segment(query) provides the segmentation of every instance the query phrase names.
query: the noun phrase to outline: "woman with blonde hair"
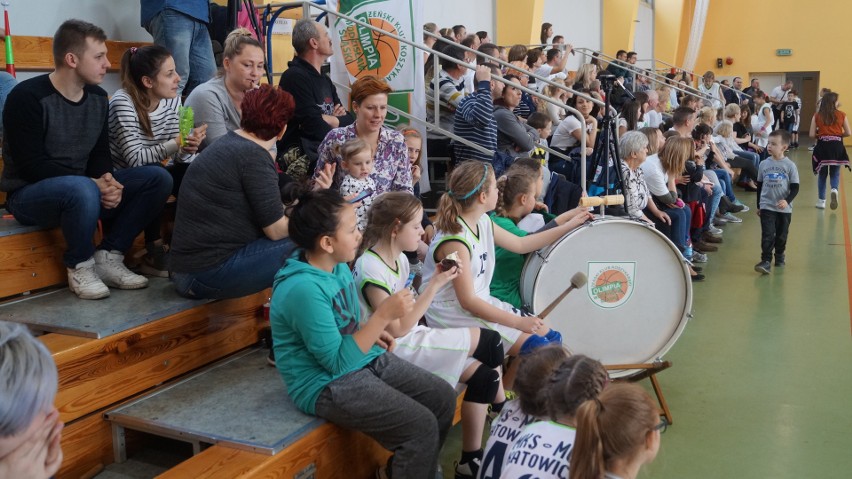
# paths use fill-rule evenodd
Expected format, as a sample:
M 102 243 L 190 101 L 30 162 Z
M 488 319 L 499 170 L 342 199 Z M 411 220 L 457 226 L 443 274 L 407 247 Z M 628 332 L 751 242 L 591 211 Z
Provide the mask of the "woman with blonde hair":
M 195 126 L 207 124 L 206 138 L 200 143 L 199 152 L 228 132 L 239 130 L 242 114 L 241 105 L 246 92 L 258 87 L 265 70 L 265 60 L 263 48 L 247 29 L 239 28 L 230 33 L 225 40 L 223 55 L 223 67 L 220 75 L 196 87 L 186 100 L 186 105 L 193 108 Z
M 644 174 L 645 181 L 653 201 L 659 209 L 669 216 L 671 223 L 667 229 L 665 224 L 657 226 L 675 245 L 685 258 L 691 256 L 689 240 L 689 230 L 692 216 L 689 207 L 678 197 L 676 182 L 683 174 L 687 160 L 691 159 L 694 153 L 694 143 L 690 138 L 672 137 L 667 140 L 663 140 L 663 136 L 659 129 L 647 127 L 639 130 L 649 138 L 649 155 L 640 167 Z M 696 281 L 704 278 L 692 270 L 691 274 Z
M 588 62 L 587 64 L 581 65 L 577 72 L 574 84 L 572 88 L 575 90 L 586 89 L 590 89 L 592 81 L 596 79 L 597 71 L 597 65 Z
M 566 103 L 572 95 L 565 87 L 564 81 L 560 79 L 555 79 L 551 81 L 557 85 L 546 85 L 543 89 L 542 93 L 549 98 L 561 102 Z M 565 110 L 551 103 L 544 101 L 538 101 L 538 111 L 547 115 L 550 119 L 552 123 L 552 128 L 555 129 L 566 114 Z

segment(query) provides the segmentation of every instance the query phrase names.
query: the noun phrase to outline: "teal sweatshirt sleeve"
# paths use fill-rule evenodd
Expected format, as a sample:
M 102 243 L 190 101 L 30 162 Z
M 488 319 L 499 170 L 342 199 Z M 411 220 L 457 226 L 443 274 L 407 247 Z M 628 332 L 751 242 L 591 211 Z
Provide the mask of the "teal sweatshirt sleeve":
M 300 282 L 289 292 L 293 297 L 300 298 L 298 307 L 291 307 L 287 315 L 293 328 L 302 339 L 308 352 L 312 355 L 316 362 L 333 376 L 337 377 L 363 366 L 365 358 L 370 352 L 366 354 L 360 350 L 351 334 L 342 334 L 335 313 L 333 304 L 324 292 L 309 282 Z

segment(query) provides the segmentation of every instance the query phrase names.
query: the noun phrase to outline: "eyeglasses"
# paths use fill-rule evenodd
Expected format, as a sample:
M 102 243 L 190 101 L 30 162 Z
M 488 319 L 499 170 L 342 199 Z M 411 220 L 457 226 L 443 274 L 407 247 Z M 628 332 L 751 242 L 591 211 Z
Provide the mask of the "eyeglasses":
M 653 430 L 658 431 L 660 431 L 661 434 L 666 432 L 669 423 L 666 418 L 662 417 L 660 421 L 653 429 Z

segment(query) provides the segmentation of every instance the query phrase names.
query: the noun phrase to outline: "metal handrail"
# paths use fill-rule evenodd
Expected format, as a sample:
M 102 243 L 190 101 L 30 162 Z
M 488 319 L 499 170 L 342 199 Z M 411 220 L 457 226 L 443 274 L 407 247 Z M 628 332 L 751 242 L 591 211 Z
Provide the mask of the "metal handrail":
M 536 79 L 536 83 L 541 82 L 549 85 L 558 87 L 571 93 L 574 95 L 579 96 L 600 106 L 605 106 L 604 102 L 595 98 L 564 85 L 560 85 L 542 76 L 537 75 L 530 71 L 525 69 L 529 77 Z M 465 51 L 473 53 L 478 56 L 487 59 L 489 62 L 503 67 L 518 70 L 517 66 L 493 56 L 483 53 L 460 44 L 453 44 Z M 430 32 L 424 31 L 424 34 L 431 36 L 437 39 L 447 40 L 439 35 L 434 34 Z M 451 58 L 449 59 L 453 62 L 464 66 L 470 66 L 464 62 Z M 445 54 L 441 56 L 447 58 Z
M 373 25 L 323 6 L 306 1 L 300 2 L 287 2 L 270 4 L 270 9 L 279 8 L 273 18 L 277 18 L 283 10 L 296 7 L 301 5 L 305 10 L 307 15 L 311 8 L 326 12 L 331 16 L 341 18 L 371 30 L 379 29 Z M 435 58 L 436 65 L 438 58 L 443 58 L 460 65 L 468 67 L 467 63 L 451 57 L 421 43 L 417 43 L 386 31 L 382 30 L 382 34 L 417 49 L 430 52 Z M 528 88 L 513 83 L 510 85 L 538 98 L 553 104 L 575 115 L 582 124 L 584 120 L 582 114 L 577 110 L 561 102 L 554 100 Z M 606 105 L 602 102 L 585 94 L 552 82 L 545 78 L 530 72 L 530 76 L 545 83 L 563 88 L 596 104 Z M 511 68 L 517 67 L 497 58 L 460 45 L 463 50 L 470 51 L 495 63 Z M 581 135 L 581 146 L 582 150 L 581 163 L 581 185 L 585 191 L 585 160 L 586 140 L 585 135 Z M 436 106 L 435 122 L 439 122 L 438 102 L 433 102 Z M 512 83 L 500 77 L 494 77 L 493 79 L 507 84 Z M 431 130 L 447 132 L 434 124 Z M 570 157 L 554 152 L 559 157 L 570 160 Z M 436 35 L 425 32 L 437 38 L 443 38 Z M 405 113 L 404 117 L 410 117 Z M 268 56 L 272 52 L 267 52 Z
M 425 120 L 414 116 L 388 104 L 388 110 L 405 118 L 410 121 L 413 121 L 426 127 L 427 130 L 439 133 L 451 139 L 462 143 L 482 153 L 490 155 L 494 155 L 495 152 L 464 138 L 457 135 Z M 351 87 L 331 80 L 334 85 L 347 91 L 351 91 Z
M 695 72 L 690 71 L 683 68 L 672 65 L 662 60 L 654 59 L 647 59 L 645 60 L 637 60 L 640 61 L 649 61 L 662 64 L 666 66 L 689 74 L 696 78 L 702 78 L 703 76 L 699 75 Z M 725 88 L 732 89 L 732 87 L 727 87 L 719 81 L 714 80 L 714 83 L 719 83 L 721 88 Z M 738 92 L 742 95 L 751 99 L 753 96 L 743 93 L 740 89 Z
M 596 56 L 605 60 L 612 60 L 607 63 L 617 62 L 625 68 L 629 70 L 632 74 L 649 78 L 652 82 L 666 86 L 671 89 L 703 99 L 710 100 L 714 99 L 710 96 L 705 94 L 690 86 L 688 90 L 676 85 L 667 83 L 668 78 L 655 72 L 650 75 L 643 69 L 635 68 L 615 58 L 598 51 L 582 47 L 573 49 L 586 56 Z

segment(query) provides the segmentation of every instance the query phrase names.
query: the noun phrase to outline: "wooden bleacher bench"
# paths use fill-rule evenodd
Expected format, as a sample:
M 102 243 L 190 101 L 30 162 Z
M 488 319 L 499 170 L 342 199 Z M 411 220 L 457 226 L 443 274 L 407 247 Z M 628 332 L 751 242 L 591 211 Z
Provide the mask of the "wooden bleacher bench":
M 0 219 L 0 275 L 3 279 L 0 283 L 0 299 L 64 283 L 67 278 L 66 269 L 61 259 L 66 246 L 61 233 L 58 229 L 48 229 L 22 225 L 13 219 Z M 9 213 L 5 210 L 0 210 L 4 216 Z
M 23 226 L 13 220 L 5 219 L 0 221 L 0 319 L 28 323 L 51 352 L 59 373 L 59 388 L 55 403 L 65 427 L 62 440 L 64 459 L 57 478 L 92 477 L 115 460 L 113 429 L 104 414 L 132 404 L 158 387 L 192 380 L 192 374 L 234 354 L 247 354 L 268 377 L 268 383 L 281 389 L 283 400 L 287 392 L 276 370 L 266 365 L 263 353 L 248 352 L 258 341 L 259 331 L 266 326 L 261 309 L 269 296 L 269 290 L 238 299 L 215 301 L 193 301 L 179 298 L 167 280 L 151 278 L 149 288 L 133 291 L 112 290 L 109 298 L 97 301 L 78 300 L 65 286 L 67 278 L 62 256 L 66 246 L 59 230 Z M 377 466 L 384 463 L 390 454 L 369 437 L 302 414 L 302 426 L 279 451 L 240 449 L 223 443 L 215 444 L 163 474 L 163 478 L 242 477 L 291 477 L 302 471 L 317 471 L 309 477 L 371 477 Z M 17 71 L 49 71 L 53 69 L 52 39 L 48 37 L 12 36 Z M 148 43 L 107 41 L 111 73 L 119 70 L 121 56 L 127 48 Z M 259 411 L 270 404 L 253 404 Z M 5 204 L 5 194 L 0 193 L 0 205 Z M 0 57 L 5 63 L 5 52 L 0 51 Z M 460 420 L 457 407 L 455 422 Z M 138 237 L 134 247 L 141 247 Z
M 152 393 L 107 412 L 106 417 L 113 422 L 114 436 L 120 444 L 114 446 L 117 462 L 126 459 L 122 442 L 126 429 L 139 431 L 192 443 L 196 455 L 157 477 L 165 479 L 215 477 L 273 477 L 362 478 L 371 477 L 377 468 L 386 462 L 390 453 L 364 434 L 339 427 L 322 419 L 301 413 L 288 397 L 286 387 L 276 369 L 266 365 L 266 349 L 254 349 L 235 355 L 182 381 L 158 389 Z M 460 406 L 458 402 L 454 422 L 458 422 Z
M 25 226 L 12 219 L 1 219 L 0 226 L 0 297 L 8 298 L 0 304 L 0 319 L 28 324 L 51 351 L 59 373 L 59 388 L 55 403 L 66 426 L 62 444 L 65 457 L 58 478 L 89 476 L 113 461 L 112 434 L 109 423 L 103 419 L 104 411 L 170 380 L 177 378 L 257 343 L 260 330 L 266 325 L 261 309 L 269 295 L 269 290 L 238 299 L 218 301 L 195 301 L 179 297 L 167 279 L 151 278 L 149 288 L 132 291 L 112 290 L 110 298 L 97 301 L 79 300 L 65 285 L 67 277 L 62 259 L 65 247 L 60 230 Z

